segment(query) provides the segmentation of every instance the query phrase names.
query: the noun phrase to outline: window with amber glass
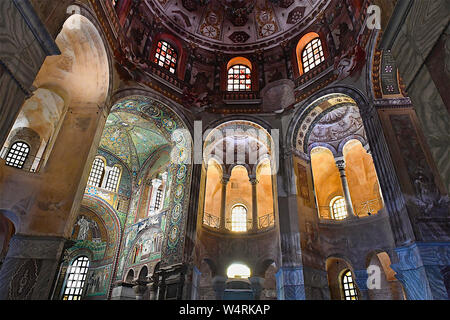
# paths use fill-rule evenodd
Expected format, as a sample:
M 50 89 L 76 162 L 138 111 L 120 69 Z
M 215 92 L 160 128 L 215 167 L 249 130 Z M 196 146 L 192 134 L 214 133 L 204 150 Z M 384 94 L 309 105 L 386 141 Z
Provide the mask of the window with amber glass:
M 234 232 L 246 232 L 247 230 L 247 210 L 245 206 L 241 205 L 237 205 L 232 208 L 231 217 L 231 230 Z
M 320 38 L 315 38 L 307 44 L 303 50 L 302 55 L 303 70 L 305 74 L 306 73 L 321 63 L 325 61 L 324 53 L 322 45 Z
M 330 205 L 333 214 L 333 218 L 336 220 L 342 220 L 346 218 L 347 216 L 347 212 L 346 207 L 345 200 L 342 196 L 334 198 L 331 202 L 331 207 Z
M 356 288 L 351 271 L 349 270 L 348 270 L 343 273 L 342 278 L 342 288 L 345 300 L 358 300 L 358 297 Z

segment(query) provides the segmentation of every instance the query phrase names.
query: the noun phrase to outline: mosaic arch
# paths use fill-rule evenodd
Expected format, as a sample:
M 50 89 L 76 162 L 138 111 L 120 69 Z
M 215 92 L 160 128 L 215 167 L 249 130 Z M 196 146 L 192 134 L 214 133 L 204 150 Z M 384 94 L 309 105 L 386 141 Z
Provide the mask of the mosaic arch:
M 190 193 L 192 150 L 192 143 L 191 136 L 186 125 L 176 113 L 167 105 L 153 98 L 144 96 L 131 96 L 120 100 L 112 107 L 111 114 L 115 115 L 119 112 L 122 117 L 126 113 L 129 120 L 137 119 L 137 122 L 149 132 L 155 132 L 159 133 L 158 140 L 151 140 L 155 135 L 145 137 L 149 143 L 159 148 L 163 145 L 157 143 L 164 143 L 172 147 L 171 151 L 169 169 L 169 176 L 172 177 L 172 185 L 170 197 L 171 201 L 168 212 L 162 250 L 162 265 L 171 265 L 182 261 L 183 256 L 185 232 Z M 136 151 L 135 155 L 141 167 L 145 162 L 140 163 L 139 154 L 141 153 L 142 160 L 147 152 L 149 157 L 153 151 L 144 146 L 139 145 L 148 142 L 137 135 L 134 144 Z M 138 177 L 138 167 L 135 172 L 133 168 L 133 177 Z M 141 121 L 146 121 L 151 124 L 144 125 Z M 119 118 L 113 118 L 114 122 Z
M 108 260 L 113 259 L 118 249 L 118 244 L 120 240 L 121 232 L 121 224 L 118 216 L 114 213 L 114 209 L 100 199 L 85 194 L 82 203 L 82 207 L 86 208 L 94 213 L 100 217 L 103 222 L 107 232 L 108 237 L 107 242 L 107 247 L 104 256 L 103 260 Z
M 340 149 L 339 145 L 342 140 L 355 139 L 361 141 L 364 146 L 366 141 L 363 122 L 356 101 L 347 95 L 335 93 L 326 95 L 318 99 L 309 105 L 300 117 L 296 125 L 294 133 L 295 141 L 294 145 L 296 150 L 300 151 L 306 154 L 314 147 L 320 146 L 325 147 L 337 154 Z

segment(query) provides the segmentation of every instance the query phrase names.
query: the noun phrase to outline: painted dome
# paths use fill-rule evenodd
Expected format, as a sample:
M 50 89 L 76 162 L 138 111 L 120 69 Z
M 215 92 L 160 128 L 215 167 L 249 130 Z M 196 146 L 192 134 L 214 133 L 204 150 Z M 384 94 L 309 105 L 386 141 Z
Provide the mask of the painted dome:
M 197 45 L 210 49 L 228 51 L 249 51 L 261 48 L 267 48 L 279 45 L 281 41 L 296 35 L 314 22 L 316 17 L 320 15 L 328 4 L 328 0 L 245 0 L 147 0 L 148 5 L 156 16 L 160 17 L 165 25 L 180 36 L 189 39 Z

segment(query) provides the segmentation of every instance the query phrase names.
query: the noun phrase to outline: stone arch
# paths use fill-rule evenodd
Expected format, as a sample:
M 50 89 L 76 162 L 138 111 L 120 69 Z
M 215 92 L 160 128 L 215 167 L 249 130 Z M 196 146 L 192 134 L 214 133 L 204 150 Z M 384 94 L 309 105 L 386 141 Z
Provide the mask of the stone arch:
M 343 273 L 349 270 L 352 272 L 353 281 L 356 286 L 355 275 L 355 271 L 350 261 L 345 257 L 339 254 L 334 255 L 330 255 L 326 260 L 326 268 L 328 281 L 328 285 L 330 290 L 330 296 L 332 300 L 344 300 L 342 284 L 341 281 Z M 360 297 L 359 288 L 357 288 L 359 298 Z
M 285 141 L 287 141 L 287 149 L 296 154 L 296 138 L 299 130 L 298 126 L 305 118 L 305 110 L 317 100 L 321 97 L 331 94 L 342 94 L 351 98 L 357 105 L 362 119 L 367 138 L 367 143 L 370 147 L 383 196 L 390 219 L 391 228 L 397 245 L 406 244 L 413 236 L 412 228 L 410 223 L 406 206 L 406 201 L 401 191 L 400 186 L 388 148 L 379 117 L 374 105 L 370 103 L 368 98 L 358 89 L 352 86 L 346 85 L 337 85 L 321 90 L 309 98 L 295 106 L 296 111 L 290 121 L 285 137 Z M 308 159 L 305 154 L 297 153 L 305 159 Z
M 367 271 L 375 278 L 372 282 L 373 287 L 369 286 L 368 289 L 368 298 L 371 300 L 405 300 L 406 298 L 402 284 L 396 277 L 396 272 L 391 267 L 392 262 L 389 253 L 380 249 L 371 252 L 367 255 L 366 260 L 367 268 L 375 268 Z M 381 271 L 378 278 L 377 270 Z
M 125 282 L 130 283 L 132 283 L 134 281 L 135 275 L 134 269 L 130 268 L 127 273 L 125 278 Z
M 138 279 L 142 281 L 143 281 L 147 280 L 148 274 L 148 268 L 145 264 L 140 270 L 139 272 Z

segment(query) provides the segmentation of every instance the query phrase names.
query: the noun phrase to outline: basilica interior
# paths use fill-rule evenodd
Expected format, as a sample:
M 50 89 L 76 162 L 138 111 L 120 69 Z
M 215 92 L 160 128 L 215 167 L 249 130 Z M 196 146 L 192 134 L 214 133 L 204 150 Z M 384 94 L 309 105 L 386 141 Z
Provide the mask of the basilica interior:
M 0 300 L 448 300 L 450 296 L 450 89 L 450 2 L 446 0 L 0 0 Z

